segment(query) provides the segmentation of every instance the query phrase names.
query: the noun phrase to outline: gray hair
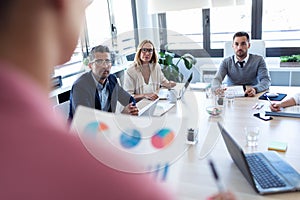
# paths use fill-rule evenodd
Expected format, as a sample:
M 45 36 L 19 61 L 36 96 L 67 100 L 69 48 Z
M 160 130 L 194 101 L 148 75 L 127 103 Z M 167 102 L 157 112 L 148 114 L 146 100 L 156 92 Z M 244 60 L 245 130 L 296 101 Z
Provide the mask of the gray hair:
M 105 53 L 110 53 L 109 47 L 101 45 L 100 45 L 93 47 L 91 51 L 90 50 L 89 58 L 89 62 L 92 62 L 95 58 L 95 54 L 96 52 Z

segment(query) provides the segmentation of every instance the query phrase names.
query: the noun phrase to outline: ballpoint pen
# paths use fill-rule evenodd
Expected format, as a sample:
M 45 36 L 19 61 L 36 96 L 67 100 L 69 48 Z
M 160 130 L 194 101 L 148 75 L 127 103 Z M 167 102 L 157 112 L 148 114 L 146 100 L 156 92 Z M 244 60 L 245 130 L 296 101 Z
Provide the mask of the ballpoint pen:
M 268 96 L 269 95 L 264 94 L 266 95 L 264 95 L 269 102 L 271 106 L 273 104 Z
M 251 108 L 253 109 L 257 109 L 258 105 L 258 103 L 257 103 Z
M 225 191 L 225 187 L 223 185 L 217 172 L 213 162 L 212 160 L 209 160 L 209 164 L 211 169 L 216 183 L 218 188 L 219 192 L 223 192 Z

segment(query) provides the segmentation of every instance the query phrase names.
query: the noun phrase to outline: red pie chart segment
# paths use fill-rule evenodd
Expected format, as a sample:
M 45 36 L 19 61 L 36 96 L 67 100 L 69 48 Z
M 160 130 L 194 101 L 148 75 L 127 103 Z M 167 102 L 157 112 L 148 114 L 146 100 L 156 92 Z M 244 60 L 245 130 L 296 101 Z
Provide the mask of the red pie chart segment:
M 165 147 L 170 144 L 173 140 L 175 136 L 174 132 L 172 130 L 168 129 L 164 128 L 166 129 L 163 129 L 159 130 L 156 134 L 152 136 L 151 141 L 152 145 L 156 148 L 160 149 Z

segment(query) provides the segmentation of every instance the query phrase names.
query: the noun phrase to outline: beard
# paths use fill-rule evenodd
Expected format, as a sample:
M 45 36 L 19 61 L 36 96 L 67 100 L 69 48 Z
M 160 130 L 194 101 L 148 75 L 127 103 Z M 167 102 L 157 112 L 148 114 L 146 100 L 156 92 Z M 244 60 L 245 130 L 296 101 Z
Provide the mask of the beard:
M 111 71 L 106 70 L 104 71 L 99 73 L 99 71 L 97 74 L 93 73 L 95 77 L 98 82 L 104 81 L 109 76 L 110 72 Z
M 245 52 L 242 50 L 238 50 L 236 53 L 237 58 L 238 57 L 242 57 L 243 58 L 247 56 L 247 52 Z

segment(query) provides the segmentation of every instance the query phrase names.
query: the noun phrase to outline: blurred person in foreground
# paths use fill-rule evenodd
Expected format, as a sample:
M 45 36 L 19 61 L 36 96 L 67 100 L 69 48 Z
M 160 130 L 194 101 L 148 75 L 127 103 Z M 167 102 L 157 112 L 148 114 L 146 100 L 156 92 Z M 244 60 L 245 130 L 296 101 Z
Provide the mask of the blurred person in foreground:
M 66 200 L 87 199 L 160 199 L 164 200 L 175 198 L 145 174 L 133 174 L 121 172 L 105 165 L 94 158 L 83 145 L 77 134 L 69 134 L 67 125 L 62 118 L 58 118 L 53 111 L 49 96 L 51 88 L 50 75 L 54 66 L 67 62 L 70 58 L 77 43 L 84 16 L 84 12 L 90 1 L 82 0 L 10 0 L 8 1 L 0 1 L 0 16 L 1 20 L 0 39 L 1 46 L 0 51 L 0 93 L 1 148 L 0 155 L 1 159 L 0 174 L 0 199 L 62 199 Z M 103 148 L 103 152 L 112 159 L 124 160 L 110 150 Z

